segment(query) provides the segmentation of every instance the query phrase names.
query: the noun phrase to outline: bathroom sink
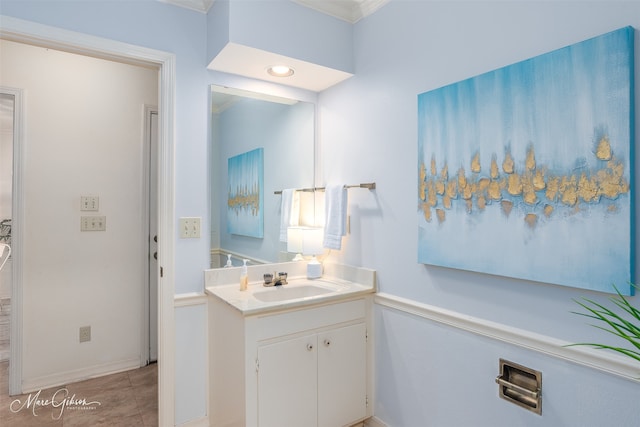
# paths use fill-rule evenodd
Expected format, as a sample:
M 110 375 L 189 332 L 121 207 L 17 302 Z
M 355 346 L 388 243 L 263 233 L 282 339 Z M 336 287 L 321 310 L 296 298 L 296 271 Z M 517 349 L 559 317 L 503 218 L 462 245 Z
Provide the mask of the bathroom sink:
M 272 271 L 289 271 L 285 284 L 277 286 L 265 286 L 264 280 L 255 280 L 250 283 L 246 290 L 241 290 L 238 284 L 238 269 L 212 269 L 209 276 L 205 275 L 206 285 L 205 292 L 240 311 L 243 316 L 248 316 L 307 306 L 320 305 L 375 292 L 374 282 L 375 276 L 372 271 L 346 269 L 346 274 L 361 277 L 361 281 L 351 281 L 341 277 L 329 276 L 318 278 L 305 278 L 306 267 L 294 262 L 272 267 L 261 267 L 254 271 L 250 271 L 254 278 L 262 276 L 266 274 L 270 275 Z
M 264 302 L 286 301 L 291 300 L 317 296 L 329 293 L 336 292 L 336 289 L 310 284 L 304 284 L 302 285 L 293 285 L 276 286 L 259 291 L 253 292 L 253 296 L 258 300 Z

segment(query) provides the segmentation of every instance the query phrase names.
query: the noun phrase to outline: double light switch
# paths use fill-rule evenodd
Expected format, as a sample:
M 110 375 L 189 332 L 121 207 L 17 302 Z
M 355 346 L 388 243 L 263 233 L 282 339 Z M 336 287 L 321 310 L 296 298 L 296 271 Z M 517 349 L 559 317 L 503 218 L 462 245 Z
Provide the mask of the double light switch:
M 81 231 L 106 231 L 106 216 L 94 215 L 81 215 Z M 87 212 L 99 212 L 99 196 L 80 196 L 80 211 Z

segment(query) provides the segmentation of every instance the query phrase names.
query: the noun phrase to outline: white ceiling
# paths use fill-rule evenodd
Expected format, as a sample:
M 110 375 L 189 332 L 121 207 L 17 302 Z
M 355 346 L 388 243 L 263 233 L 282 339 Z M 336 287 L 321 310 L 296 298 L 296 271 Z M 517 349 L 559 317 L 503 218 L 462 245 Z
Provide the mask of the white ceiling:
M 373 13 L 388 2 L 390 0 L 289 0 L 296 3 L 349 22 L 354 23 L 367 16 Z M 215 0 L 157 0 L 167 3 L 206 13 L 212 5 Z

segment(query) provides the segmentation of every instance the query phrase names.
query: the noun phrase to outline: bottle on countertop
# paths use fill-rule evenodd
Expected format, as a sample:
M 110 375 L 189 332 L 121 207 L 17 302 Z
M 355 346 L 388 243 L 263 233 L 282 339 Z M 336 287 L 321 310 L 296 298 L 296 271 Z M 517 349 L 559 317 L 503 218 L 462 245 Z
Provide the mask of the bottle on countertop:
M 243 265 L 241 270 L 240 281 L 240 291 L 246 291 L 248 286 L 248 275 L 247 264 L 246 264 L 248 260 L 247 259 L 243 259 Z

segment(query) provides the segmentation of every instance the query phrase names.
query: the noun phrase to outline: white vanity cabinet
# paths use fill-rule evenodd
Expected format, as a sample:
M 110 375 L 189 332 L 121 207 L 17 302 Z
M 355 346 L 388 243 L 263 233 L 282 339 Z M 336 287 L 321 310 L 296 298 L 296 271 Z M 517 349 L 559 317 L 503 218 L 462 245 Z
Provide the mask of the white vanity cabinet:
M 370 370 L 370 343 L 366 335 L 370 329 L 371 296 L 361 296 L 350 299 L 286 310 L 246 315 L 212 295 L 210 301 L 211 404 L 210 419 L 212 426 L 283 427 L 339 427 L 352 425 L 370 416 L 372 411 L 367 405 L 371 389 Z
M 365 323 L 361 322 L 353 325 L 340 327 L 313 334 L 258 346 L 258 420 L 260 426 L 341 426 L 348 425 L 365 417 L 367 408 L 366 371 L 366 339 L 367 329 Z

